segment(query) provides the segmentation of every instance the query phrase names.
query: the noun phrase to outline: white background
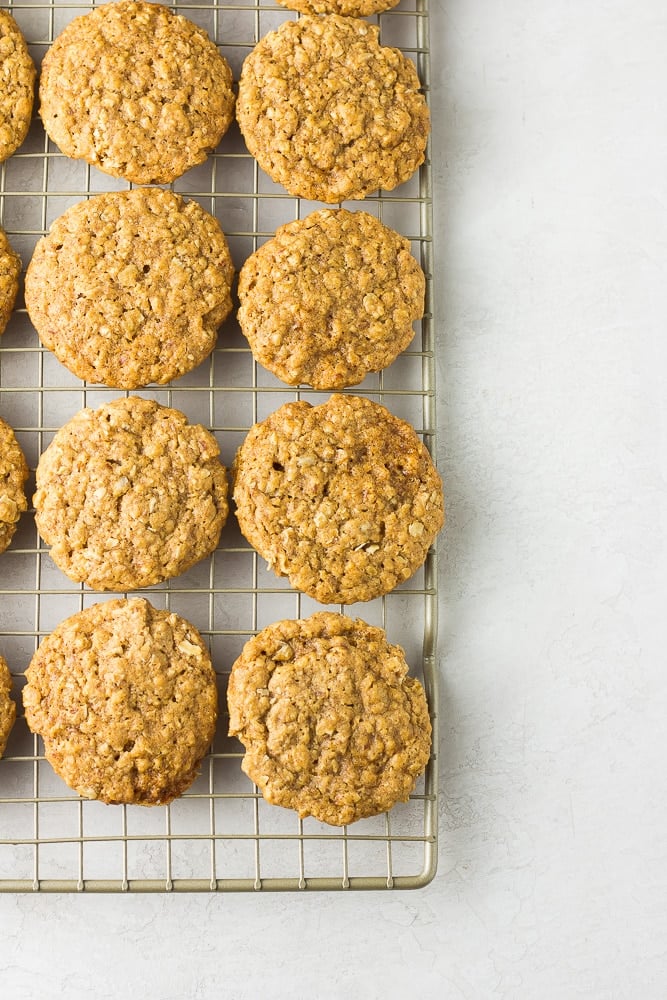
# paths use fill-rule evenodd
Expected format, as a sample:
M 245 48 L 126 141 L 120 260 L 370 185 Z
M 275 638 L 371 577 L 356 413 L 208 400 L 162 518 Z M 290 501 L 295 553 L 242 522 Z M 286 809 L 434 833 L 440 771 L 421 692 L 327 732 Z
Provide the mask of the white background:
M 442 539 L 442 647 L 441 849 L 439 875 L 430 888 L 414 893 L 117 897 L 0 896 L 0 998 L 234 998 L 481 998 L 661 1000 L 667 995 L 667 782 L 664 531 L 667 136 L 667 4 L 658 0 L 431 0 L 441 455 L 450 518 Z

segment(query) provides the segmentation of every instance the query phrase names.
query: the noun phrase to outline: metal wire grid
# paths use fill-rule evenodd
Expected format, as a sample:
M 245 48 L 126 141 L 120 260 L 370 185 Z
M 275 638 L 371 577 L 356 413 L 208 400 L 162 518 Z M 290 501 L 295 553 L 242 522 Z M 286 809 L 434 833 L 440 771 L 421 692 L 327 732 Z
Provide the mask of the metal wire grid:
M 414 672 L 424 680 L 434 726 L 433 756 L 411 799 L 385 815 L 337 829 L 268 805 L 240 770 L 241 746 L 226 736 L 225 689 L 230 667 L 245 641 L 264 626 L 283 617 L 305 617 L 322 607 L 273 576 L 241 537 L 232 515 L 214 555 L 182 576 L 145 592 L 153 604 L 189 617 L 209 643 L 218 676 L 221 709 L 217 736 L 193 788 L 170 806 L 145 809 L 84 801 L 67 789 L 44 759 L 41 741 L 28 732 L 21 710 L 0 766 L 0 891 L 175 891 L 414 888 L 427 884 L 435 873 L 437 854 L 437 766 L 436 577 L 434 552 L 418 575 L 382 599 L 349 608 L 334 608 L 387 628 L 389 639 L 403 644 Z M 392 366 L 350 391 L 371 396 L 413 423 L 431 449 L 435 442 L 434 337 L 432 311 L 431 177 L 429 158 L 418 175 L 392 193 L 380 193 L 347 207 L 368 210 L 409 237 L 427 275 L 426 313 L 412 345 Z M 327 394 L 288 388 L 255 364 L 235 321 L 226 322 L 210 360 L 171 386 L 139 393 L 177 407 L 214 430 L 227 466 L 249 427 L 286 401 L 299 398 L 321 401 Z M 59 426 L 80 409 L 120 395 L 118 391 L 79 382 L 42 348 L 20 301 L 0 345 L 0 413 L 14 428 L 33 472 L 39 456 Z M 0 559 L 0 649 L 11 667 L 18 706 L 24 671 L 40 640 L 68 615 L 110 595 L 95 595 L 70 582 L 54 567 L 29 514 L 25 514 L 10 549 Z M 258 170 L 234 125 L 214 155 L 173 184 L 174 189 L 197 200 L 219 218 L 238 267 L 278 226 L 322 206 L 291 197 Z M 47 139 L 37 118 L 23 147 L 0 167 L 0 219 L 26 264 L 38 239 L 69 205 L 98 192 L 128 187 L 79 162 L 66 159 Z M 237 80 L 242 60 L 259 38 L 293 15 L 276 5 L 260 3 L 184 3 L 174 7 L 207 29 L 229 61 Z M 383 43 L 400 46 L 415 61 L 427 96 L 429 88 L 428 0 L 405 0 L 396 8 L 377 17 Z M 7 5 L 21 25 L 37 63 L 67 21 L 95 5 L 22 1 Z

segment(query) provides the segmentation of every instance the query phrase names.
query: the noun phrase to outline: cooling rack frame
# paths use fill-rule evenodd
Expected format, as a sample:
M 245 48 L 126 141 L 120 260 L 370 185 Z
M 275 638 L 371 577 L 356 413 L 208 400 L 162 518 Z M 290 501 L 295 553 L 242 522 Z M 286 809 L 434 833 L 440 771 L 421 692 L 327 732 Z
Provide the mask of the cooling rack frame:
M 337 829 L 268 805 L 240 770 L 241 746 L 225 736 L 226 714 L 221 710 L 218 735 L 193 788 L 170 806 L 150 808 L 105 805 L 80 799 L 54 775 L 44 757 L 41 741 L 28 732 L 21 711 L 0 766 L 0 892 L 126 892 L 339 890 L 420 888 L 432 880 L 437 867 L 438 805 L 437 552 L 430 551 L 423 569 L 395 592 L 368 604 L 335 609 L 385 627 L 390 640 L 403 643 L 413 672 L 424 680 L 433 727 L 433 754 L 409 802 L 384 815 Z M 231 516 L 214 556 L 182 577 L 140 593 L 157 605 L 180 612 L 193 621 L 209 644 L 220 682 L 221 708 L 231 660 L 247 637 L 278 618 L 303 617 L 322 608 L 274 577 L 240 535 Z M 409 237 L 426 275 L 426 311 L 412 345 L 390 368 L 348 391 L 371 396 L 412 422 L 434 455 L 436 435 L 435 337 L 433 318 L 432 184 L 430 148 L 425 162 L 413 179 L 391 193 L 380 192 L 345 207 L 368 210 Z M 180 408 L 216 433 L 226 465 L 249 426 L 285 401 L 301 398 L 321 402 L 328 394 L 283 386 L 256 364 L 233 321 L 224 325 L 211 358 L 190 375 L 166 387 L 150 387 L 140 394 Z M 0 413 L 14 428 L 29 460 L 31 492 L 37 458 L 61 423 L 84 405 L 94 406 L 122 393 L 77 381 L 39 344 L 20 297 L 0 346 Z M 96 595 L 69 581 L 53 566 L 28 511 L 9 550 L 0 557 L 0 649 L 10 664 L 18 706 L 25 668 L 37 644 L 62 618 L 96 601 L 118 595 Z M 233 127 L 209 160 L 170 186 L 216 214 L 227 234 L 236 266 L 281 224 L 320 206 L 295 199 L 264 176 Z M 0 167 L 0 220 L 26 265 L 37 240 L 66 206 L 99 192 L 129 187 L 84 164 L 66 159 L 48 140 L 36 115 L 25 145 Z M 230 61 L 237 80 L 241 60 L 260 36 L 294 14 L 273 3 L 184 2 L 173 7 L 204 26 Z M 430 69 L 428 0 L 404 0 L 398 6 L 370 20 L 380 24 L 382 42 L 400 47 L 415 62 L 428 100 Z M 18 20 L 38 64 L 51 41 L 70 19 L 96 4 L 22 1 L 3 4 Z

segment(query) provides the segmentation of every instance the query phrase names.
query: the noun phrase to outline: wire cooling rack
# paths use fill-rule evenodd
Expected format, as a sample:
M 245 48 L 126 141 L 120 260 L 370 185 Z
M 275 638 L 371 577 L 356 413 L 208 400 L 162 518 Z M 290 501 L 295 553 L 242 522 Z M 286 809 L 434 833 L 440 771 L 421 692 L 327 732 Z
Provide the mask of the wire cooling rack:
M 191 790 L 169 806 L 151 808 L 112 806 L 80 799 L 57 777 L 44 757 L 42 742 L 28 731 L 20 706 L 24 672 L 39 642 L 64 618 L 90 604 L 116 595 L 98 595 L 70 582 L 53 564 L 27 512 L 9 549 L 0 558 L 0 649 L 12 671 L 19 715 L 0 766 L 0 891 L 176 891 L 415 888 L 427 884 L 435 873 L 437 848 L 436 581 L 434 552 L 416 576 L 383 599 L 339 610 L 386 628 L 389 640 L 404 645 L 412 671 L 425 682 L 434 727 L 433 756 L 409 803 L 397 805 L 390 813 L 338 829 L 267 804 L 240 768 L 242 747 L 226 736 L 225 690 L 230 666 L 251 634 L 284 617 L 304 617 L 322 608 L 274 576 L 241 536 L 231 515 L 215 554 L 179 578 L 144 592 L 154 605 L 171 609 L 193 621 L 209 644 L 218 677 L 221 709 L 216 739 Z M 434 349 L 432 319 L 431 177 L 428 159 L 417 175 L 392 193 L 380 193 L 346 207 L 368 210 L 408 237 L 427 275 L 426 313 L 411 347 L 389 368 L 349 391 L 369 395 L 412 423 L 433 449 L 435 432 Z M 255 364 L 235 321 L 226 322 L 210 360 L 171 386 L 140 393 L 183 411 L 214 431 L 227 466 L 249 427 L 287 401 L 299 398 L 321 401 L 327 394 L 288 388 Z M 27 488 L 32 494 L 36 461 L 58 428 L 83 406 L 95 406 L 122 393 L 80 382 L 42 348 L 26 314 L 21 295 L 0 346 L 0 415 L 14 427 L 32 472 Z M 266 177 L 247 152 L 235 125 L 212 157 L 173 184 L 174 189 L 198 201 L 221 221 L 237 267 L 281 225 L 323 206 L 293 198 Z M 36 118 L 22 148 L 0 167 L 0 219 L 26 266 L 36 242 L 67 207 L 90 195 L 129 186 L 58 153 Z M 206 29 L 230 63 L 237 80 L 243 59 L 259 38 L 294 14 L 268 2 L 200 3 L 184 1 L 173 6 Z M 427 96 L 429 88 L 428 0 L 405 0 L 377 18 L 383 43 L 398 46 L 416 63 Z M 51 41 L 71 19 L 95 4 L 22 1 L 5 5 L 19 22 L 38 65 Z

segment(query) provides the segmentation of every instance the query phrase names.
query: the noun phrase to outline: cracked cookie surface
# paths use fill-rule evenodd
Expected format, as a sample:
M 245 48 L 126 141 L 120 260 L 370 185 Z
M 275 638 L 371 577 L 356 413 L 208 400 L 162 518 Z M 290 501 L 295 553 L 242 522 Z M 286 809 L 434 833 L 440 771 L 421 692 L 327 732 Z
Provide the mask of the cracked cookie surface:
M 10 543 L 17 527 L 20 515 L 27 510 L 27 501 L 24 490 L 24 484 L 28 477 L 28 469 L 25 457 L 12 428 L 0 417 L 0 553 L 4 552 Z
M 288 384 L 307 383 L 319 389 L 335 389 L 360 383 L 367 374 L 388 366 L 414 337 L 413 321 L 423 316 L 425 283 L 424 273 L 410 251 L 410 242 L 366 212 L 328 209 L 311 213 L 307 218 L 282 226 L 271 239 L 248 258 L 240 271 L 238 293 L 241 305 L 237 318 L 257 360 Z
M 285 620 L 265 628 L 247 643 L 232 669 L 228 688 L 229 734 L 238 737 L 247 749 L 241 767 L 258 786 L 268 802 L 297 810 L 300 817 L 312 816 L 331 825 L 342 825 L 389 810 L 397 801 L 406 801 L 430 758 L 431 726 L 424 689 L 418 680 L 410 677 L 402 648 L 388 643 L 384 630 L 334 613 L 320 612 L 304 620 Z
M 59 430 L 38 463 L 34 501 L 36 525 L 58 567 L 69 577 L 96 590 L 131 590 L 147 587 L 180 574 L 211 553 L 217 544 L 228 511 L 226 474 L 214 436 L 200 424 L 189 424 L 183 413 L 148 400 L 134 397 L 118 399 L 95 410 L 83 409 Z
M 410 424 L 396 417 L 379 404 L 365 398 L 337 394 L 316 407 L 304 401 L 285 404 L 265 420 L 253 426 L 238 451 L 232 472 L 237 517 L 242 533 L 278 575 L 287 576 L 292 586 L 323 603 L 350 603 L 369 600 L 386 593 L 411 576 L 425 560 L 428 549 L 445 520 L 442 484 L 427 450 Z
M 203 161 L 218 144 L 233 118 L 234 100 L 231 69 L 205 31 L 191 21 L 159 4 L 121 0 L 101 6 L 73 20 L 59 35 L 43 59 L 39 86 L 40 112 L 47 134 L 66 155 L 88 162 L 107 173 L 139 184 L 168 183 Z
M 0 758 L 3 755 L 6 748 L 8 738 L 15 721 L 16 713 L 16 707 L 14 702 L 10 695 L 12 686 L 12 678 L 7 664 L 4 658 L 0 654 Z
M 166 804 L 187 789 L 194 779 L 214 734 L 217 715 L 216 677 L 206 648 L 195 626 L 176 614 L 154 608 L 147 600 L 135 598 L 96 604 L 66 619 L 39 646 L 27 670 L 23 699 L 28 727 L 43 738 L 46 757 L 63 780 L 81 796 L 106 802 L 146 805 Z
M 414 64 L 397 49 L 379 45 L 379 28 L 364 21 L 332 14 L 319 17 L 305 15 L 266 35 L 243 62 L 236 113 L 247 147 L 266 173 L 295 196 L 330 203 L 362 198 L 379 187 L 389 191 L 410 177 L 424 159 L 429 127 L 429 114 Z
M 42 341 L 70 371 L 84 380 L 130 390 L 153 383 L 163 384 L 192 370 L 213 351 L 219 327 L 232 308 L 231 287 L 234 271 L 227 241 L 216 219 L 195 203 L 169 191 L 153 187 L 103 194 L 74 205 L 54 221 L 48 234 L 38 242 L 25 276 L 25 305 Z
M 16 151 L 26 138 L 30 125 L 34 99 L 34 86 L 36 75 L 36 69 L 30 54 L 24 37 L 18 24 L 9 12 L 3 9 L 0 13 L 0 164 Z
M 306 14 L 338 14 L 344 16 L 362 17 L 388 10 L 398 4 L 399 0 L 277 0 L 281 5 L 293 10 Z
M 0 335 L 4 332 L 11 315 L 17 295 L 22 264 L 19 255 L 13 250 L 3 229 L 0 226 Z

